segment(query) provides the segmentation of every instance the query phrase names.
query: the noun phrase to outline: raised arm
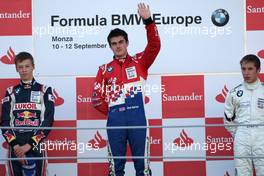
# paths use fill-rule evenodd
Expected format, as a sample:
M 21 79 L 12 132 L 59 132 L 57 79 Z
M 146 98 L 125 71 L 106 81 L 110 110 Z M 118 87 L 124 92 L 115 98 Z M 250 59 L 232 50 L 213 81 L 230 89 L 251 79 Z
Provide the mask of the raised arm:
M 160 40 L 157 27 L 151 17 L 151 13 L 148 4 L 147 7 L 144 3 L 140 3 L 139 5 L 138 3 L 138 13 L 142 18 L 144 22 L 147 33 L 147 45 L 145 49 L 142 54 L 142 58 L 141 62 L 144 68 L 147 69 L 151 66 L 158 54 L 160 50 L 160 46 L 161 46 Z

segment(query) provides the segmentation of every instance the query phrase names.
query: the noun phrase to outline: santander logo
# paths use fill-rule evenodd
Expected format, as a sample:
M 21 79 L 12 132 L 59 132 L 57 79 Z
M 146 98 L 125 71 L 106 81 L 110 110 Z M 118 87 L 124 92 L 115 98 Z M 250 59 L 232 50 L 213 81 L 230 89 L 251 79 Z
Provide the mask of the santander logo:
M 15 64 L 14 60 L 15 58 L 15 54 L 11 47 L 9 47 L 9 48 L 6 55 L 2 56 L 0 59 L 2 63 L 7 64 Z
M 99 132 L 98 130 L 94 136 L 94 139 L 91 139 L 88 143 L 92 145 L 93 146 L 91 147 L 95 149 L 102 148 L 106 147 L 107 143 L 108 142 L 104 139 L 103 138 Z
M 147 104 L 148 104 L 150 100 L 150 98 L 146 96 L 145 97 L 144 101 L 146 105 Z
M 264 59 L 264 49 L 260 50 L 257 54 L 260 58 Z
M 177 146 L 181 147 L 185 147 L 190 146 L 193 144 L 193 139 L 190 138 L 190 136 L 189 138 L 187 134 L 183 129 L 180 134 L 180 137 L 176 138 L 173 143 Z
M 59 95 L 55 89 L 53 89 L 53 95 L 55 99 L 55 106 L 59 106 L 63 104 L 64 103 L 64 99 L 61 97 Z
M 215 97 L 216 101 L 220 103 L 224 103 L 225 101 L 226 96 L 229 90 L 227 89 L 226 84 L 222 90 L 222 92 Z

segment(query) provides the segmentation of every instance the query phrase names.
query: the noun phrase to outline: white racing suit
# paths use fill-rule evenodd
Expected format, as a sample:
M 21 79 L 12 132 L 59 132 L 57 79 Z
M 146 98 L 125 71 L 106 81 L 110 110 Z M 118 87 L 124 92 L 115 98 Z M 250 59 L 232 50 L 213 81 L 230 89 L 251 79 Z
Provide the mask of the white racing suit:
M 239 85 L 230 91 L 229 92 L 226 98 L 225 105 L 225 124 L 230 124 L 245 125 L 247 126 L 238 126 L 236 127 L 226 126 L 226 128 L 232 135 L 234 139 L 234 155 L 239 157 L 248 156 L 254 156 L 251 158 L 235 158 L 235 175 L 240 176 L 252 176 L 253 166 L 255 167 L 256 172 L 257 176 L 264 176 L 264 158 L 254 158 L 254 157 L 259 156 L 257 157 L 264 156 L 264 126 L 258 126 L 255 124 L 264 124 L 264 85 L 258 80 L 254 83 L 250 84 L 244 83 Z

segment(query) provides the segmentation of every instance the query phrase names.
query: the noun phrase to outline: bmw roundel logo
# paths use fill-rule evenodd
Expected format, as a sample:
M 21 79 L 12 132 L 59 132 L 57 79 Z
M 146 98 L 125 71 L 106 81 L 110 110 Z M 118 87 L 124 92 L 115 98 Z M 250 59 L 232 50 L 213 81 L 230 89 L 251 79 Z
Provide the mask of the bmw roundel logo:
M 229 20 L 229 15 L 227 11 L 223 9 L 219 9 L 215 10 L 212 14 L 211 19 L 214 25 L 215 25 L 219 27 L 221 27 L 227 24 Z
M 243 95 L 243 90 L 239 90 L 237 93 L 237 96 L 240 97 Z
M 109 66 L 107 69 L 108 72 L 112 72 L 113 71 L 113 67 Z

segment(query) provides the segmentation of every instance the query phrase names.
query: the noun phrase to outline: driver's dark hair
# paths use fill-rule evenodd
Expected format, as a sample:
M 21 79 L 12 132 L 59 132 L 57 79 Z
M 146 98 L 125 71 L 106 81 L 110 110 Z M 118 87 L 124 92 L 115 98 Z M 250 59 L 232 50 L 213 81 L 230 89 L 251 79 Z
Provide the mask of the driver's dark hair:
M 111 30 L 107 38 L 109 45 L 110 47 L 111 45 L 110 41 L 112 37 L 114 37 L 123 36 L 126 42 L 128 42 L 128 34 L 123 30 L 118 28 L 114 28 L 116 29 Z
M 18 53 L 15 57 L 15 61 L 14 59 L 15 62 L 15 65 L 18 65 L 16 64 L 24 61 L 24 60 L 28 60 L 28 58 L 31 62 L 33 66 L 34 64 L 34 59 L 32 55 L 30 53 L 26 52 L 22 52 Z
M 253 63 L 254 63 L 255 66 L 257 70 L 260 69 L 261 64 L 260 60 L 256 55 L 252 54 L 247 54 L 249 55 L 245 55 L 240 61 L 240 65 L 242 66 L 242 64 L 246 63 L 250 63 L 248 62 Z

